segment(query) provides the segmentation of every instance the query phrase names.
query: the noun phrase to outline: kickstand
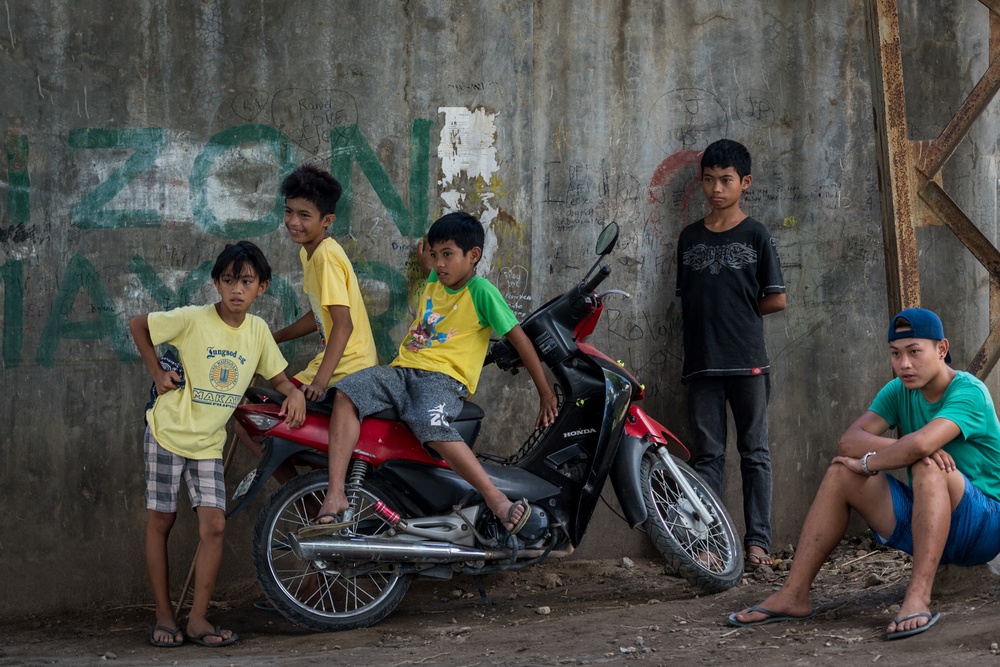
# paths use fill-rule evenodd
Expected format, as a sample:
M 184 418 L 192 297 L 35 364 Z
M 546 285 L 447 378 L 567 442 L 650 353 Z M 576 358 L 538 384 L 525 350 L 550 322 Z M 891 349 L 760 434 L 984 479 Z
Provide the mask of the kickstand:
M 475 578 L 477 589 L 484 604 L 488 606 L 495 606 L 495 604 L 486 591 L 484 583 L 483 575 L 476 575 Z

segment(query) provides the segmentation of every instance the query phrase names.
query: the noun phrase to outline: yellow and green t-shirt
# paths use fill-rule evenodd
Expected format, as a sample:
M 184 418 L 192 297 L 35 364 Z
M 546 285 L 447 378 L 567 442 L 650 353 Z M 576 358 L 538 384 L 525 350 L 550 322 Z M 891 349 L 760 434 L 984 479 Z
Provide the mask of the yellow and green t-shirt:
M 153 406 L 147 413 L 147 422 L 155 438 L 166 450 L 190 459 L 221 458 L 226 438 L 226 425 L 256 373 L 269 380 L 282 372 L 287 365 L 266 323 L 259 317 L 248 314 L 241 326 L 233 328 L 221 320 L 214 305 L 192 306 L 148 314 L 148 325 L 153 345 L 168 343 L 177 348 L 179 359 L 184 369 L 184 386 L 158 396 Z
M 464 384 L 471 395 L 475 392 L 489 344 L 491 329 L 501 336 L 505 335 L 519 323 L 497 288 L 485 278 L 474 275 L 460 290 L 451 290 L 439 282 L 436 273 L 431 271 L 419 304 L 420 310 L 391 365 L 443 373 Z
M 345 306 L 349 308 L 353 326 L 353 330 L 340 360 L 328 384 L 329 387 L 350 374 L 378 363 L 375 343 L 359 284 L 351 262 L 341 246 L 334 239 L 327 237 L 320 244 L 309 259 L 304 247 L 299 251 L 304 273 L 303 286 L 320 333 L 323 348 L 295 378 L 305 384 L 310 384 L 318 372 L 333 325 L 329 306 Z

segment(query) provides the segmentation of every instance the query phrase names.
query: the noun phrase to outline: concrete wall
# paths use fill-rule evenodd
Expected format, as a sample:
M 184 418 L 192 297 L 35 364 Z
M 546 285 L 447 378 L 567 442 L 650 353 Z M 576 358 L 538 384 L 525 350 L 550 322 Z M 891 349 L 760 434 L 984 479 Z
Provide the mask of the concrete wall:
M 124 329 L 131 315 L 214 299 L 207 268 L 226 241 L 248 237 L 264 247 L 277 277 L 256 312 L 278 327 L 304 312 L 296 250 L 282 229 L 277 184 L 295 164 L 309 160 L 328 166 L 348 187 L 333 232 L 352 257 L 366 284 L 381 354 L 390 356 L 411 316 L 413 246 L 430 221 L 452 206 L 472 211 L 490 225 L 484 269 L 520 315 L 569 286 L 590 266 L 596 234 L 610 220 L 623 226 L 610 285 L 633 293 L 633 299 L 612 301 L 594 342 L 639 373 L 647 388 L 646 410 L 686 438 L 679 304 L 674 297 L 674 244 L 679 230 L 706 210 L 697 183 L 697 151 L 718 137 L 746 142 L 756 160 L 747 210 L 768 225 L 777 240 L 789 289 L 789 308 L 766 322 L 774 369 L 771 419 L 776 481 L 776 541 L 792 542 L 838 435 L 891 373 L 882 347 L 886 312 L 863 2 L 769 1 L 469 2 L 249 2 L 40 3 L 10 0 L 0 27 L 0 65 L 4 102 L 0 123 L 7 161 L 0 158 L 0 282 L 3 300 L 0 423 L 0 612 L 127 600 L 148 598 L 142 554 L 142 409 L 151 383 Z M 978 3 L 923 0 L 901 5 L 914 138 L 933 138 L 986 67 L 986 10 Z M 985 276 L 943 228 L 921 231 L 927 300 L 946 317 L 959 367 L 973 356 L 988 323 Z M 996 113 L 989 113 L 945 174 L 957 197 L 996 236 Z M 517 448 L 537 405 L 529 379 L 489 371 L 476 400 L 490 407 L 482 448 L 507 453 Z M 578 554 L 591 557 L 646 553 L 645 541 L 603 508 Z M 231 524 L 221 585 L 248 581 L 249 515 Z M 184 514 L 172 543 L 175 578 L 182 579 L 193 550 L 194 519 Z M 310 339 L 284 348 L 295 370 L 317 349 Z M 726 497 L 740 523 L 739 479 L 733 466 Z M 228 477 L 238 480 L 253 464 L 241 451 Z

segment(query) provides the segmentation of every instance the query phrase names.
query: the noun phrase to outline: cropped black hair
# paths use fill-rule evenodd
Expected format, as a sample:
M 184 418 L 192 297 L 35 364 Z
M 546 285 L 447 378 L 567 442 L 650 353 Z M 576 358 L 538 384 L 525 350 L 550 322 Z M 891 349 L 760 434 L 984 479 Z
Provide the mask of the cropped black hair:
M 281 186 L 281 193 L 286 199 L 293 198 L 301 198 L 312 202 L 318 209 L 321 217 L 336 213 L 336 206 L 342 194 L 342 186 L 329 172 L 311 164 L 303 164 L 285 178 Z
M 248 265 L 254 272 L 261 283 L 271 281 L 271 269 L 265 256 L 258 246 L 249 241 L 240 241 L 233 244 L 227 244 L 218 257 L 211 273 L 212 281 L 218 281 L 226 270 L 231 268 L 233 275 L 239 277 Z
M 428 242 L 432 247 L 438 243 L 452 240 L 465 254 L 477 247 L 482 248 L 485 242 L 485 232 L 481 223 L 476 217 L 464 212 L 454 212 L 445 215 L 436 220 L 429 229 L 427 236 Z
M 710 168 L 716 168 L 723 169 L 732 167 L 741 179 L 751 173 L 751 157 L 747 148 L 741 143 L 727 139 L 723 139 L 712 143 L 705 149 L 701 162 L 701 169 Z

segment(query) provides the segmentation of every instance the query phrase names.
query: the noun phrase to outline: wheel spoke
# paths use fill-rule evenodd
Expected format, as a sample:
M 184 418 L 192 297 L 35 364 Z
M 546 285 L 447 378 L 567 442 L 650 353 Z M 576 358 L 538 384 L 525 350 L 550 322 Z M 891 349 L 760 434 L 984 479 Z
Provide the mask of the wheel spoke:
M 385 604 L 394 606 L 408 586 L 409 576 L 399 574 L 398 567 L 384 563 L 374 570 L 364 568 L 367 563 L 348 564 L 331 562 L 319 570 L 313 563 L 299 560 L 288 546 L 289 535 L 310 522 L 310 518 L 325 496 L 325 483 L 318 476 L 316 482 L 304 487 L 298 497 L 290 498 L 271 520 L 266 535 L 271 541 L 265 548 L 266 568 L 271 580 L 279 586 L 281 607 L 285 610 L 290 603 L 292 615 L 298 616 L 300 610 L 311 618 L 317 617 L 327 619 L 331 629 L 358 626 L 348 624 L 352 618 L 365 614 L 377 621 L 370 610 Z M 377 498 L 364 488 L 349 488 L 349 498 L 356 509 L 356 523 L 345 532 L 352 535 L 373 536 L 384 534 L 389 527 L 371 512 Z M 392 602 L 385 602 L 391 597 L 396 599 Z
M 722 572 L 728 568 L 732 558 L 724 528 L 715 517 L 705 517 L 712 522 L 694 519 L 678 485 L 664 470 L 656 468 L 650 472 L 650 492 L 654 507 L 662 524 L 684 552 L 689 556 L 694 563 L 709 571 Z M 699 493 L 699 498 L 707 509 L 711 502 Z M 698 481 L 689 477 L 689 481 L 694 483 L 697 491 Z M 701 527 L 700 531 L 692 527 Z

